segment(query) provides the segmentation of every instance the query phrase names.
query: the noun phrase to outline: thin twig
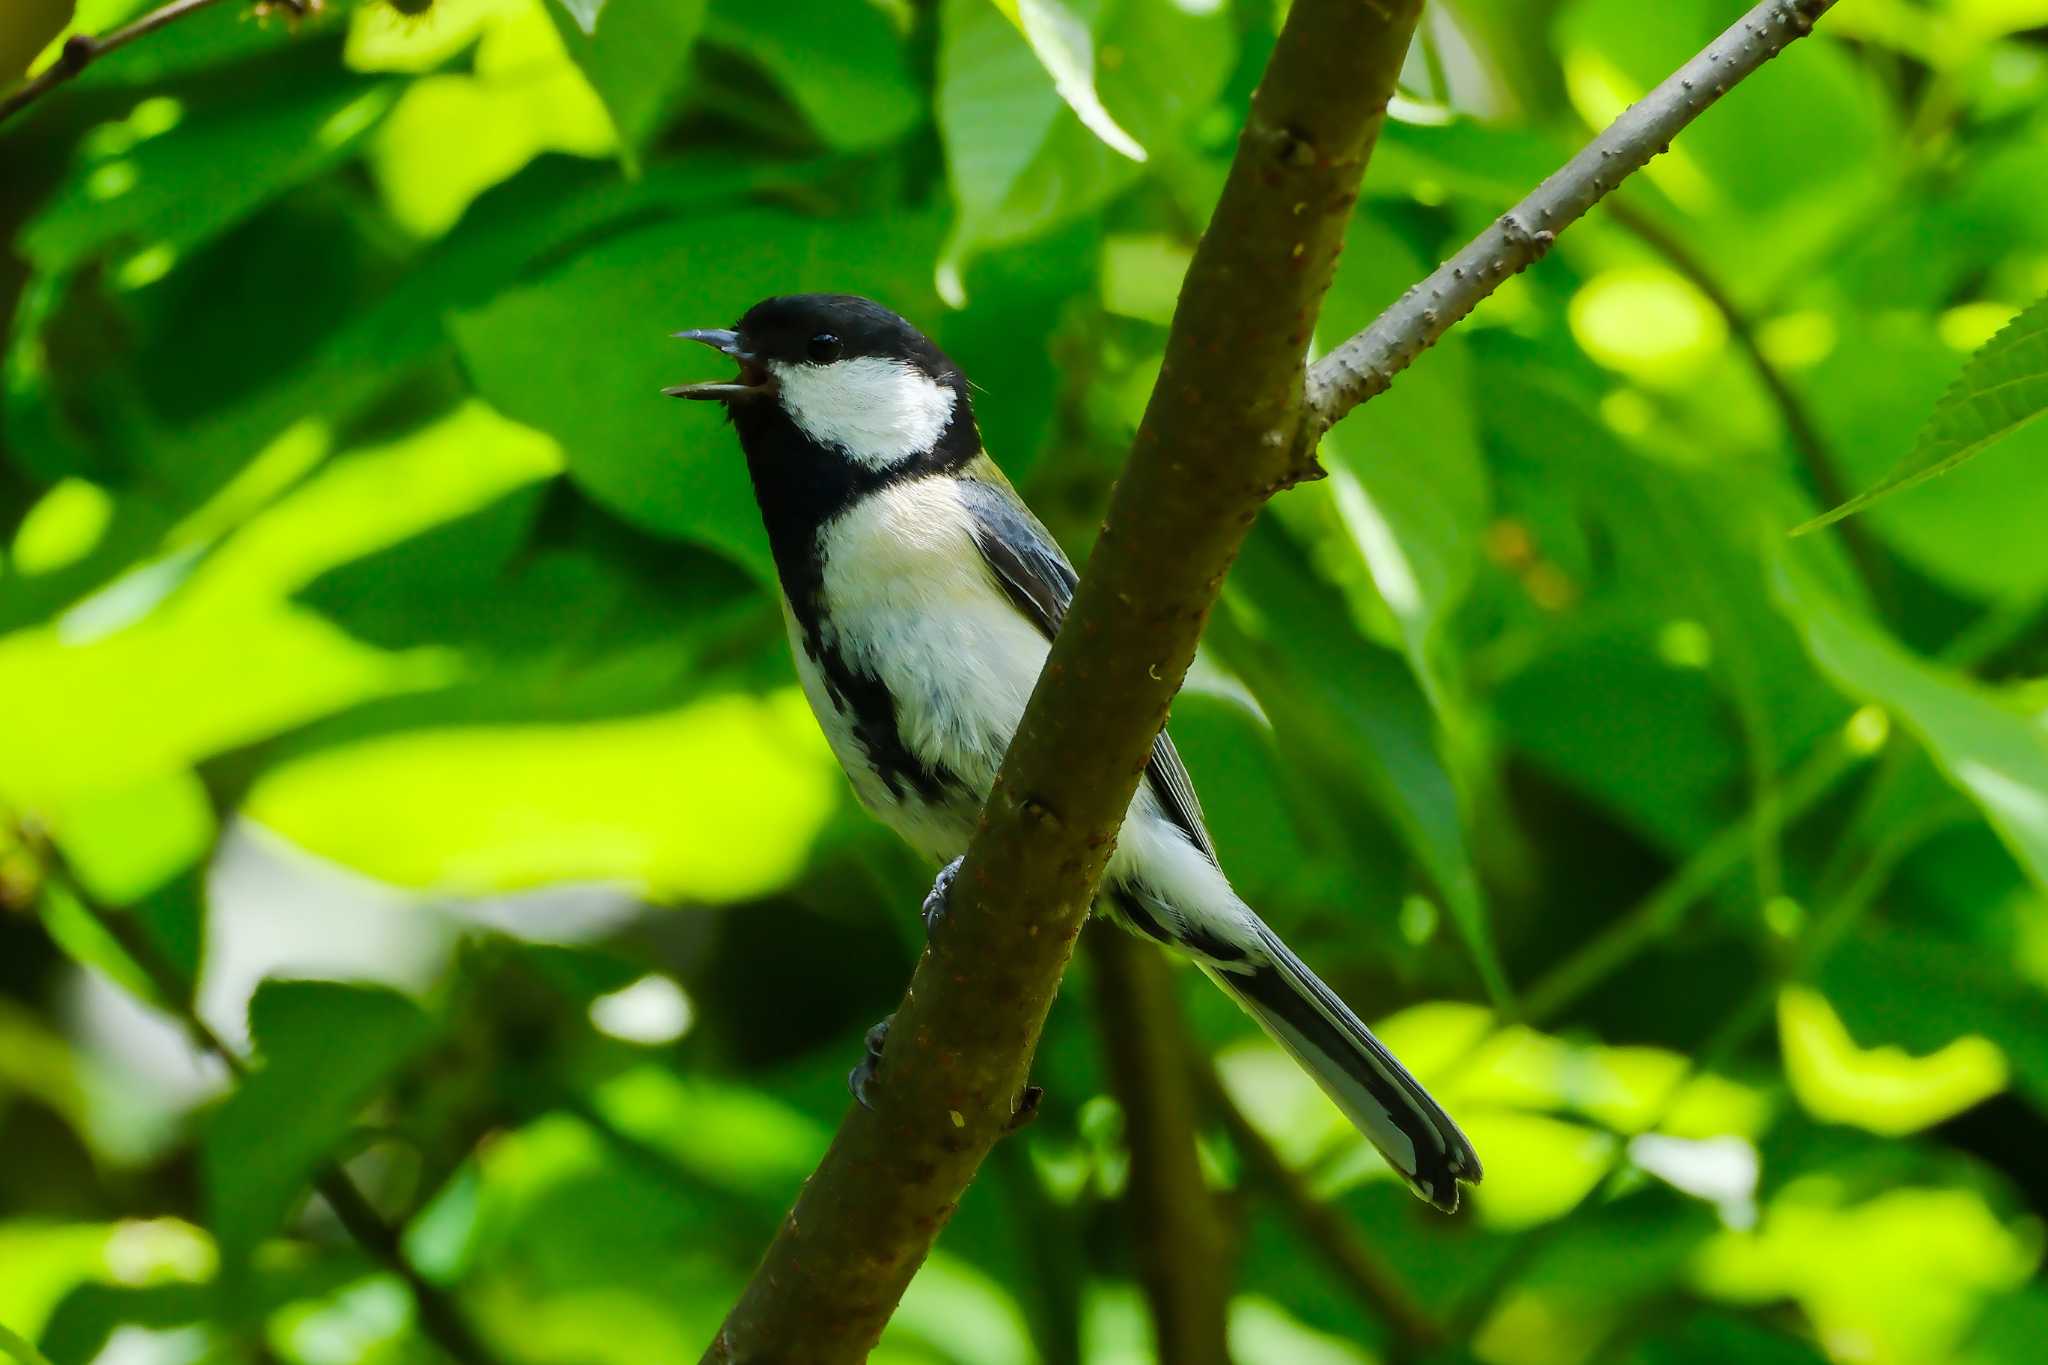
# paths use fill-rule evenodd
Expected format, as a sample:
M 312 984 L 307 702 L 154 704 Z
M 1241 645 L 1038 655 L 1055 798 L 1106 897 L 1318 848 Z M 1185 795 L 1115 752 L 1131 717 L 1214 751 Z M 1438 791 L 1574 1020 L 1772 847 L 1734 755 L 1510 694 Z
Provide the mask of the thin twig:
M 1194 1080 L 1205 1105 L 1221 1122 L 1253 1178 L 1277 1199 L 1309 1242 L 1366 1307 L 1385 1322 L 1402 1349 L 1392 1354 L 1421 1354 L 1446 1343 L 1445 1331 L 1417 1301 L 1396 1272 L 1342 1213 L 1314 1195 L 1304 1177 L 1287 1163 L 1229 1094 L 1211 1062 L 1204 1058 L 1193 1067 Z
M 1698 55 L 1624 112 L 1569 162 L 1369 325 L 1316 363 L 1308 376 L 1309 404 L 1318 419 L 1308 434 L 1311 440 L 1363 401 L 1386 389 L 1395 377 L 1504 281 L 1547 253 L 1558 234 L 1662 150 L 1675 135 L 1737 83 L 1808 31 L 1836 0 L 1763 0 Z
M 311 1185 L 328 1204 L 349 1236 L 386 1270 L 400 1278 L 413 1293 L 423 1330 L 446 1354 L 462 1365 L 493 1365 L 495 1357 L 480 1341 L 449 1294 L 423 1277 L 405 1255 L 398 1232 L 385 1221 L 340 1165 L 329 1161 L 315 1171 Z M 127 955 L 152 985 L 158 1007 L 172 1015 L 199 1048 L 215 1057 L 238 1080 L 248 1075 L 248 1063 L 197 1012 L 192 1002 L 193 985 L 132 916 L 102 904 L 89 893 L 60 851 L 50 843 L 40 847 L 46 877 L 61 887 Z
M 1801 396 L 1762 348 L 1748 312 L 1737 303 L 1707 266 L 1676 236 L 1619 197 L 1606 205 L 1609 217 L 1665 259 L 1668 264 L 1695 286 L 1717 311 L 1775 406 L 1808 474 L 1814 496 L 1822 508 L 1838 507 L 1852 495 L 1838 462 Z M 1869 534 L 1867 524 L 1852 519 L 1834 523 L 1865 585 L 1876 598 L 1889 599 L 1893 591 L 1892 568 Z
M 1097 925 L 1088 935 L 1098 1027 L 1114 1092 L 1122 1109 L 1130 1170 L 1125 1200 L 1132 1248 L 1154 1325 L 1157 1356 L 1162 1365 L 1228 1365 L 1227 1314 L 1230 1280 L 1224 1227 L 1195 1149 L 1196 1103 L 1184 1026 L 1173 998 L 1168 969 L 1156 948 L 1108 925 Z
M 79 74 L 99 58 L 192 13 L 215 4 L 218 0 L 172 0 L 168 4 L 102 36 L 76 34 L 66 40 L 56 59 L 45 69 L 0 100 L 0 123 Z

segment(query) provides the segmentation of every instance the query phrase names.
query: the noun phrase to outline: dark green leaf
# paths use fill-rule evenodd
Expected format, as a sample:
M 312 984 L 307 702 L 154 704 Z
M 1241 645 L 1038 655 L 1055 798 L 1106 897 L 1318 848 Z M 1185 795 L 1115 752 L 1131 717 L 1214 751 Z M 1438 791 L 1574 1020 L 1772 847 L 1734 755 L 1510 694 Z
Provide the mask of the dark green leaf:
M 566 48 L 605 104 L 618 135 L 621 154 L 629 168 L 637 170 L 642 149 L 655 132 L 673 94 L 690 65 L 692 48 L 705 19 L 706 0 L 562 0 L 560 8 L 549 6 Z
M 202 1144 L 209 1216 L 227 1274 L 239 1274 L 262 1239 L 276 1232 L 314 1173 L 336 1151 L 359 1111 L 400 1067 L 429 1041 L 434 1026 L 418 1005 L 386 990 L 310 981 L 270 981 L 259 987 L 249 1007 L 250 1035 L 260 1063 L 214 1116 Z

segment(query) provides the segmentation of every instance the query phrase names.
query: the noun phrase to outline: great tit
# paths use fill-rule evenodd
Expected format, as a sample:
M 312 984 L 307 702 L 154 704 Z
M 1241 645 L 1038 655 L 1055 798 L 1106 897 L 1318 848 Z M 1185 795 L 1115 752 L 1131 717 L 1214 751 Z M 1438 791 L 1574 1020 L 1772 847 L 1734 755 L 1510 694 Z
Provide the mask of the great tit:
M 730 328 L 675 333 L 719 350 L 739 364 L 734 379 L 674 386 L 667 395 L 723 402 L 743 450 L 781 584 L 786 620 L 802 688 L 862 804 L 922 853 L 948 866 L 926 907 L 929 925 L 962 854 L 1075 589 L 1076 571 L 983 449 L 965 375 L 932 341 L 891 310 L 859 296 L 812 294 L 767 298 Z M 1187 771 L 1165 733 L 1159 735 L 1103 880 L 1098 907 L 1118 922 L 1191 958 L 1303 1066 L 1419 1196 L 1447 1212 L 1458 1205 L 1458 1181 L 1479 1182 L 1482 1163 L 1456 1124 L 1356 1016 L 1234 892 L 1220 867 Z M 871 1062 L 886 1043 L 880 1026 L 870 1039 Z

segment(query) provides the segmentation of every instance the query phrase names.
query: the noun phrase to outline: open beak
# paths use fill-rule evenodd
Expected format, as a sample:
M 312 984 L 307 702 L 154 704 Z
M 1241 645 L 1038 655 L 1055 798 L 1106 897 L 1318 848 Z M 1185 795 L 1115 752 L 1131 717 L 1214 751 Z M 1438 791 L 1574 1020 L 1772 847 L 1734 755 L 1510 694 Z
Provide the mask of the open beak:
M 740 365 L 740 374 L 733 380 L 683 384 L 665 388 L 662 393 L 670 397 L 728 402 L 769 393 L 774 389 L 774 379 L 759 361 L 743 348 L 736 332 L 722 329 L 693 329 L 676 332 L 673 336 L 707 345 L 734 359 Z

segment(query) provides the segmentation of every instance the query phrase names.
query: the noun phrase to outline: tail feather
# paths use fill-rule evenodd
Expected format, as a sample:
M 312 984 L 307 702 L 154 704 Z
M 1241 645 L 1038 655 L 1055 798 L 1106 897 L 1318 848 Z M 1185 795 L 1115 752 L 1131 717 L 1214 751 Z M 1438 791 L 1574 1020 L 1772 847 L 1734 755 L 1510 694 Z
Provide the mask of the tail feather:
M 1210 975 L 1310 1074 L 1417 1194 L 1440 1209 L 1454 1211 L 1459 1200 L 1458 1181 L 1477 1184 L 1483 1173 L 1480 1160 L 1461 1130 L 1420 1084 L 1329 987 L 1262 924 L 1257 927 L 1265 960 L 1232 969 L 1208 968 Z

